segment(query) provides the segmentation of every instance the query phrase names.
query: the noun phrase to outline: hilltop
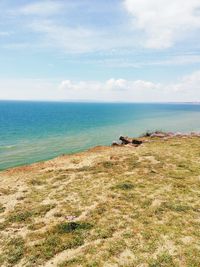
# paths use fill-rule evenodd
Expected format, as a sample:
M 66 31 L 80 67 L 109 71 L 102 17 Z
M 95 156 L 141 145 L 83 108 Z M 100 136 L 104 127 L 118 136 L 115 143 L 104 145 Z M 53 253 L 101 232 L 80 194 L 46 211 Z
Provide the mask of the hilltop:
M 118 267 L 147 266 L 154 267 L 165 266 L 200 267 L 200 136 L 189 136 L 175 136 L 169 139 L 155 137 L 137 147 L 125 146 L 103 147 L 97 147 L 84 152 L 72 155 L 64 155 L 52 160 L 15 168 L 0 172 L 0 228 L 1 232 L 0 245 L 0 266 L 53 266 Z

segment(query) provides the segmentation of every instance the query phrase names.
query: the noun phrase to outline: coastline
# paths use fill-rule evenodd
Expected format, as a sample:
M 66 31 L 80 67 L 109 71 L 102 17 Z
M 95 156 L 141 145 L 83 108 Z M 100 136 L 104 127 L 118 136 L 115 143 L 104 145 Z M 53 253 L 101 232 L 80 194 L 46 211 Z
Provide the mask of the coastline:
M 67 153 L 63 153 L 55 157 L 51 157 L 47 159 L 37 161 L 32 163 L 22 164 L 0 170 L 0 175 L 2 171 L 3 172 L 13 170 L 13 171 L 23 169 L 21 170 L 28 168 L 30 165 L 30 168 L 35 168 L 35 167 L 47 164 L 50 162 L 52 163 L 55 162 L 61 158 L 65 158 L 82 155 L 87 155 L 87 152 L 90 152 L 106 150 L 111 149 L 114 145 L 116 148 L 116 144 L 118 147 L 119 145 L 123 146 L 123 147 L 127 145 L 129 148 L 129 144 L 123 145 L 119 137 L 119 141 L 114 141 L 109 145 L 99 145 L 90 147 L 86 149 L 81 150 L 78 152 Z M 147 131 L 146 133 L 138 137 L 132 137 L 134 138 L 127 137 L 128 139 L 133 140 L 140 140 L 145 143 L 145 142 L 154 141 L 165 140 L 173 138 L 185 138 L 196 137 L 200 137 L 200 132 L 191 132 L 187 133 L 175 132 L 170 132 L 154 131 L 150 132 Z
M 164 104 L 115 104 L 111 105 L 102 103 L 101 104 L 61 103 L 28 102 L 2 103 L 1 101 L 0 110 L 1 116 L 0 121 L 2 126 L 0 136 L 0 170 L 41 161 L 51 159 L 64 153 L 76 153 L 97 145 L 110 145 L 113 140 L 119 135 L 137 136 L 149 129 L 150 130 L 176 131 L 187 132 L 191 130 L 200 131 L 199 124 L 200 109 L 198 105 L 184 104 L 174 105 Z
M 41 168 L 46 165 L 46 166 L 50 165 L 55 164 L 61 160 L 64 160 L 69 159 L 75 157 L 88 156 L 86 155 L 90 152 L 98 152 L 106 150 L 112 149 L 112 146 L 105 146 L 101 145 L 103 146 L 96 146 L 86 149 L 82 150 L 79 152 L 68 153 L 59 155 L 58 156 L 43 160 L 34 162 L 29 164 L 19 165 L 4 169 L 0 170 L 0 176 L 2 172 L 19 172 L 25 170 L 29 170 L 30 167 L 30 170 L 36 169 L 41 167 Z

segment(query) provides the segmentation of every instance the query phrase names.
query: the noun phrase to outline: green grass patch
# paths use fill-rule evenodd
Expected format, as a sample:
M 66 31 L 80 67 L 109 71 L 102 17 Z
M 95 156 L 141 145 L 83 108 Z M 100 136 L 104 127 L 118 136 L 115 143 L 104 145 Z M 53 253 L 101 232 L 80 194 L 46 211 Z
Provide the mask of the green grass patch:
M 9 214 L 7 221 L 11 223 L 15 223 L 30 222 L 32 217 L 43 216 L 49 211 L 55 207 L 55 205 L 53 204 L 49 204 L 47 205 L 41 205 L 35 208 L 28 210 L 22 211 L 20 210 L 23 210 L 23 207 L 17 207 L 15 211 Z
M 20 222 L 26 222 L 33 216 L 33 212 L 31 211 L 24 211 L 20 212 L 13 212 L 10 216 L 9 214 L 8 221 L 8 222 L 12 223 L 17 222 L 17 223 Z
M 13 266 L 19 262 L 23 257 L 25 252 L 25 245 L 24 240 L 20 237 L 16 237 L 8 240 L 3 250 L 1 257 L 2 262 L 6 263 L 7 266 Z
M 92 225 L 88 223 L 82 222 L 68 222 L 66 223 L 61 223 L 56 226 L 56 230 L 59 234 L 70 233 L 76 231 L 84 230 L 88 230 L 92 228 Z
M 124 181 L 126 182 L 122 182 L 112 187 L 112 189 L 118 189 L 126 191 L 131 190 L 135 187 L 134 186 L 130 181 Z
M 153 259 L 149 261 L 149 267 L 179 267 L 174 263 L 173 258 L 168 252 L 163 252 L 162 254 L 158 255 L 156 259 Z
M 48 260 L 58 253 L 64 250 L 75 248 L 80 246 L 84 244 L 84 237 L 83 232 L 88 231 L 92 228 L 92 225 L 88 223 L 84 222 L 70 222 L 68 223 L 60 223 L 48 230 L 44 235 L 42 241 L 30 248 L 29 249 L 29 254 L 31 255 L 28 260 L 31 265 L 32 263 L 32 266 L 38 266 L 38 264 L 42 264 L 45 260 Z

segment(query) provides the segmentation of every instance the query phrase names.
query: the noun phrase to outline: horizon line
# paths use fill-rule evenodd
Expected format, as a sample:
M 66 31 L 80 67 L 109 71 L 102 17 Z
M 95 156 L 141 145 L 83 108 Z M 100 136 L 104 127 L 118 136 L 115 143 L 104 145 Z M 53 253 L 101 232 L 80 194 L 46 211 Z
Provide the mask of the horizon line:
M 61 103 L 103 103 L 101 104 L 106 103 L 111 104 L 111 103 L 115 104 L 119 103 L 124 104 L 200 104 L 200 101 L 158 101 L 154 102 L 142 101 L 130 101 L 132 102 L 126 101 L 112 101 L 94 100 L 83 100 L 79 99 L 73 100 L 74 99 L 64 100 L 57 100 L 39 99 L 32 99 L 34 100 L 28 99 L 0 99 L 0 102 L 6 101 L 15 102 L 42 102 Z

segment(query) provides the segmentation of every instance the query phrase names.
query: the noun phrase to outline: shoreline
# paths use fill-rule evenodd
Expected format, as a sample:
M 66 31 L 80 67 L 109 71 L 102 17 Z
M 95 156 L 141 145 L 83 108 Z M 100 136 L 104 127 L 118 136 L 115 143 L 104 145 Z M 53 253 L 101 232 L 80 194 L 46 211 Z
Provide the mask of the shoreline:
M 22 164 L 7 168 L 3 169 L 0 169 L 0 175 L 1 173 L 1 172 L 10 171 L 8 170 L 16 169 L 25 168 L 25 167 L 43 164 L 50 162 L 51 162 L 57 159 L 62 158 L 72 157 L 77 155 L 78 156 L 86 153 L 91 151 L 108 149 L 112 147 L 112 143 L 111 145 L 102 145 L 92 146 L 86 149 L 81 150 L 77 152 L 63 153 L 60 154 L 56 156 L 51 157 L 46 159 L 33 162 L 32 163 Z
M 58 156 L 30 163 L 17 165 L 15 166 L 3 169 L 0 170 L 0 175 L 2 172 L 9 171 L 14 171 L 18 169 L 25 169 L 29 167 L 37 165 L 41 165 L 50 162 L 55 161 L 60 158 L 72 157 L 77 155 L 78 156 L 83 154 L 87 154 L 88 152 L 101 150 L 108 149 L 114 146 L 132 146 L 131 142 L 128 144 L 123 144 L 119 137 L 120 142 L 118 141 L 114 141 L 109 145 L 100 145 L 81 150 L 82 151 L 71 153 L 65 153 L 58 155 Z M 151 141 L 166 140 L 172 138 L 179 138 L 200 137 L 200 132 L 191 132 L 187 133 L 175 132 L 164 132 L 160 131 L 150 132 L 147 131 L 146 133 L 138 137 L 132 137 L 134 138 L 127 137 L 128 139 L 133 140 L 141 140 L 143 143 Z
M 152 104 L 146 104 L 100 105 L 93 104 L 84 106 L 80 104 L 55 104 L 13 103 L 1 104 L 0 109 L 2 114 L 1 119 L 2 124 L 0 138 L 1 136 L 0 153 L 0 167 L 1 171 L 6 169 L 51 159 L 65 153 L 70 154 L 85 150 L 92 146 L 99 145 L 109 145 L 120 134 L 138 137 L 137 136 L 147 130 L 158 130 L 187 132 L 191 130 L 200 131 L 199 125 L 200 107 L 195 105 L 184 106 L 183 104 L 177 105 L 160 104 L 156 105 Z

